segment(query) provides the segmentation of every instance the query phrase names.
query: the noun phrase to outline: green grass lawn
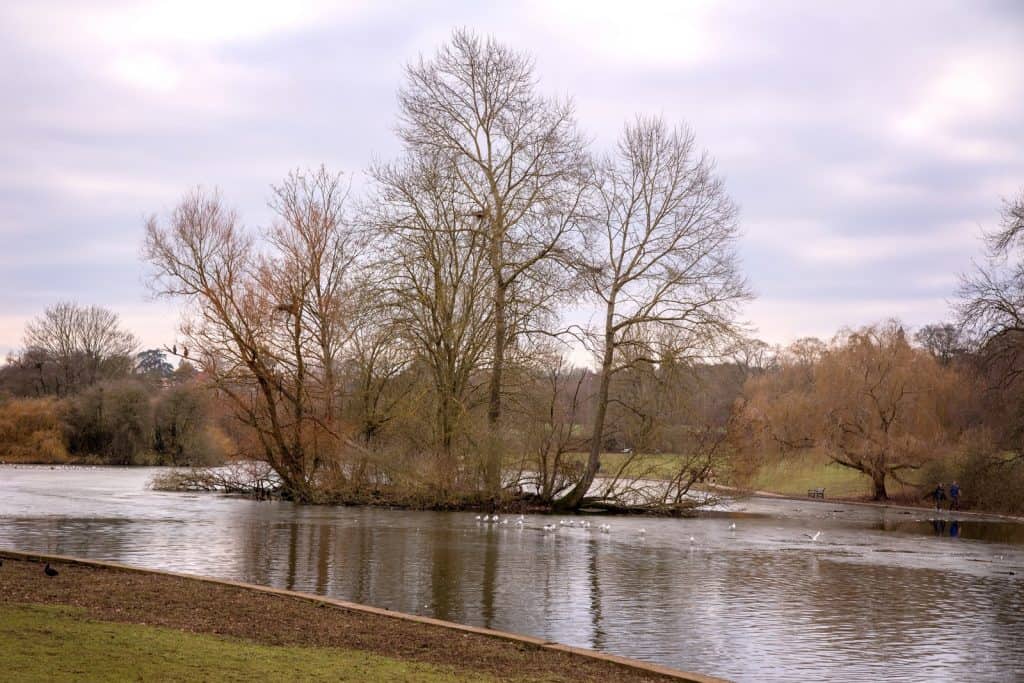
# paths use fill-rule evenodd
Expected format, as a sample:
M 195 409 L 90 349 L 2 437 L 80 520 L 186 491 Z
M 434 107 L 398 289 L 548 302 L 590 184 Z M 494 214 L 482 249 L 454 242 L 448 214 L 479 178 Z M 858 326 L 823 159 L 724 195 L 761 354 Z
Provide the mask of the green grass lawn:
M 873 495 L 871 478 L 858 471 L 836 464 L 823 454 L 812 451 L 796 455 L 792 455 L 777 462 L 765 465 L 760 468 L 750 485 L 755 490 L 768 491 L 788 495 L 805 496 L 808 489 L 824 487 L 826 497 L 860 497 Z M 890 478 L 886 483 L 887 490 L 890 496 L 899 493 L 903 490 L 903 486 Z M 913 481 L 914 472 L 907 472 L 907 478 Z
M 360 652 L 325 648 L 272 646 L 202 634 L 194 634 L 161 627 L 93 621 L 85 617 L 83 611 L 73 608 L 38 605 L 1 605 L 0 610 L 0 648 L 3 680 L 27 681 L 253 681 L 276 680 L 320 681 L 437 681 L 494 681 L 489 677 L 428 664 L 408 662 Z
M 642 454 L 633 456 L 619 452 L 603 452 L 600 457 L 601 468 L 599 472 L 599 476 L 611 476 L 617 473 L 624 463 L 632 457 L 627 474 L 652 479 L 668 479 L 677 475 L 681 464 L 681 459 L 679 455 L 671 453 L 657 454 Z M 588 453 L 572 452 L 565 455 L 568 460 L 578 462 L 582 465 L 588 460 Z

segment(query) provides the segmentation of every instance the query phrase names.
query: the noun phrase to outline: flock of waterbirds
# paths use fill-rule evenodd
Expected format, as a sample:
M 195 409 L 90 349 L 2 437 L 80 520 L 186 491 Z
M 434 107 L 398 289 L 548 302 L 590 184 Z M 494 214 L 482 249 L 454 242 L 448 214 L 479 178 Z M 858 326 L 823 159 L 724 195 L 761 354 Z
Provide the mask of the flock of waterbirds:
M 559 520 L 557 525 L 553 523 L 547 523 L 540 527 L 531 527 L 527 525 L 525 516 L 520 514 L 511 524 L 518 529 L 535 529 L 547 534 L 556 532 L 562 528 L 576 528 L 589 530 L 593 529 L 600 533 L 611 534 L 613 529 L 611 524 L 601 523 L 595 526 L 588 520 Z M 508 517 L 502 517 L 497 514 L 476 515 L 476 522 L 482 526 L 488 525 L 509 526 L 510 522 Z M 806 532 L 802 535 L 815 543 L 823 533 L 819 530 L 812 534 Z M 636 534 L 642 537 L 646 536 L 646 528 L 635 529 Z M 728 528 L 732 533 L 737 530 L 736 522 L 731 522 Z M 689 538 L 689 543 L 694 546 L 698 541 L 692 534 Z

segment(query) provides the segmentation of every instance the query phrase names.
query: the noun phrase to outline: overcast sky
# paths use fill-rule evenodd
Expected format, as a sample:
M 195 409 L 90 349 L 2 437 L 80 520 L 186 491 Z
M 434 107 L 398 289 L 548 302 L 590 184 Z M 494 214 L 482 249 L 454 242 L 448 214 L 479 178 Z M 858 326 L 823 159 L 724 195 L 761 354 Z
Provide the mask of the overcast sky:
M 997 225 L 1000 200 L 1024 187 L 1024 2 L 666 2 L 458 2 L 430 3 L 174 0 L 166 2 L 7 2 L 0 12 L 0 354 L 19 346 L 24 321 L 62 298 L 111 307 L 149 347 L 174 341 L 175 309 L 148 299 L 139 254 L 144 216 L 165 212 L 193 185 L 219 186 L 251 226 L 266 224 L 268 187 L 294 168 L 323 164 L 359 178 L 371 159 L 395 157 L 396 96 L 405 62 L 434 51 L 458 25 L 472 28 L 535 55 L 542 91 L 574 98 L 580 124 L 601 150 L 612 143 L 625 120 L 642 111 L 689 123 L 724 175 L 730 193 L 742 207 L 741 259 L 757 298 L 745 313 L 762 338 L 776 343 L 896 316 L 913 326 L 946 318 L 957 277 L 980 254 L 979 231 Z

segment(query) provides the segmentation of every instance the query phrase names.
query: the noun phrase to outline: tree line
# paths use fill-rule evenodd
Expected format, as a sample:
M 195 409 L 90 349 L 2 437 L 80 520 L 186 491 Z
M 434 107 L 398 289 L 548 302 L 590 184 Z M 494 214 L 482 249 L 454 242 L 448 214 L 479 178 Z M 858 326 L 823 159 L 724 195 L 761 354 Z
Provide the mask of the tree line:
M 197 465 L 221 462 L 230 449 L 228 438 L 218 429 L 210 411 L 215 405 L 187 362 L 174 369 L 160 349 L 139 350 L 136 336 L 123 329 L 116 313 L 98 306 L 83 306 L 70 302 L 58 302 L 27 323 L 21 352 L 11 354 L 0 370 L 0 460 L 15 462 L 63 462 L 68 460 L 120 465 L 139 464 Z

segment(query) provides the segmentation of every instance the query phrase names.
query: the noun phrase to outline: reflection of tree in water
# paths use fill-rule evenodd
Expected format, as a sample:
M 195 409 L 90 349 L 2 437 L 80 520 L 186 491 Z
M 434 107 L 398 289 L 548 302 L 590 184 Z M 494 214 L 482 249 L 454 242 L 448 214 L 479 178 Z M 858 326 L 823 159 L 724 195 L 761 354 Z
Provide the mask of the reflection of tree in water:
M 598 564 L 598 549 L 596 540 L 592 539 L 584 545 L 587 553 L 587 567 L 590 591 L 589 612 L 591 618 L 592 632 L 590 647 L 594 649 L 601 649 L 605 647 L 605 634 L 602 628 L 602 607 L 601 598 L 600 575 Z
M 461 579 L 464 573 L 463 562 L 465 554 L 456 544 L 431 530 L 427 547 L 430 553 L 430 583 L 432 615 L 440 619 L 458 621 L 464 617 L 463 595 L 460 589 Z
M 499 541 L 493 536 L 494 530 L 490 529 L 488 533 L 487 541 L 484 548 L 483 569 L 481 588 L 481 605 L 484 628 L 492 628 L 495 616 L 495 604 L 494 606 L 496 584 L 498 549 Z

